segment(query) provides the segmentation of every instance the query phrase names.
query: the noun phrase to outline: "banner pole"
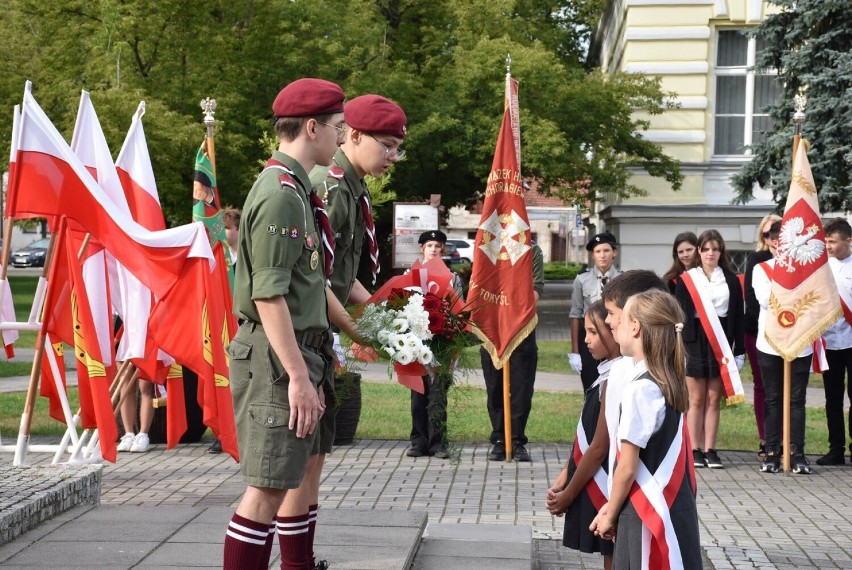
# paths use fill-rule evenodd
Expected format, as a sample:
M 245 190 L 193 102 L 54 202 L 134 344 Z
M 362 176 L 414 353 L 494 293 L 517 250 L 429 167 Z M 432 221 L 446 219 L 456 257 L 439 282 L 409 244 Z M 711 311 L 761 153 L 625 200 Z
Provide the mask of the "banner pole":
M 790 408 L 791 404 L 791 362 L 784 359 L 783 387 L 783 420 L 782 424 L 783 438 L 783 470 L 786 475 L 790 470 L 790 420 L 791 412 Z
M 503 408 L 504 430 L 504 439 L 506 462 L 511 462 L 513 449 L 512 442 L 512 427 L 510 389 L 510 363 L 508 358 L 503 365 Z

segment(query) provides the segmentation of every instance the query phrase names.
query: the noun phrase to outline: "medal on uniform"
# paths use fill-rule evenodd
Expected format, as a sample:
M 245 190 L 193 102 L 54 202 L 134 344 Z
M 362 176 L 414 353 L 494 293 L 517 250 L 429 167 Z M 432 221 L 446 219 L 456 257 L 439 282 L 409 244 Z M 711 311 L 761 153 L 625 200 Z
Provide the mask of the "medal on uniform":
M 314 244 L 314 240 L 312 236 L 310 236 L 310 235 L 306 237 L 306 244 L 309 248 L 313 248 Z
M 312 270 L 316 270 L 318 266 L 319 262 L 319 255 L 317 251 L 313 251 L 311 255 L 310 262 L 311 271 Z

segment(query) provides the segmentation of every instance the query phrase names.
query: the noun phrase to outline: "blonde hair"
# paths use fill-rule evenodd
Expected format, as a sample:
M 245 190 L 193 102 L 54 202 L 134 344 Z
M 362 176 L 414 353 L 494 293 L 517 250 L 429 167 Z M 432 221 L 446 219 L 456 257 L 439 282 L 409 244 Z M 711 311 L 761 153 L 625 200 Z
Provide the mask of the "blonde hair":
M 642 348 L 647 368 L 651 376 L 657 381 L 667 403 L 680 412 L 685 413 L 689 408 L 688 391 L 686 384 L 685 353 L 678 325 L 685 320 L 683 311 L 673 296 L 658 290 L 649 290 L 630 297 L 625 305 L 623 319 L 636 319 L 640 325 Z
M 756 240 L 757 244 L 755 251 L 759 252 L 762 251 L 767 251 L 770 249 L 769 245 L 763 237 L 763 229 L 766 224 L 778 221 L 782 221 L 782 217 L 776 214 L 772 213 L 763 217 L 758 226 L 757 231 L 757 236 Z

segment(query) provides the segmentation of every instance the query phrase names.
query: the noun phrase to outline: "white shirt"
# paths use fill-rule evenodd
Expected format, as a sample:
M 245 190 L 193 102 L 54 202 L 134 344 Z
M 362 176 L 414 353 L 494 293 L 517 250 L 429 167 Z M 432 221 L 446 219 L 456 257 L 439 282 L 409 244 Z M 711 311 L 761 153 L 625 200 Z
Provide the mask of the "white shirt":
M 651 436 L 661 428 L 665 419 L 666 401 L 658 384 L 649 378 L 641 378 L 632 381 L 625 387 L 621 405 L 622 411 L 618 429 L 618 447 L 621 448 L 621 442 L 625 440 L 641 448 L 645 448 Z
M 709 289 L 709 296 L 716 313 L 718 317 L 723 317 L 727 316 L 729 304 L 730 293 L 724 273 L 721 267 L 716 267 L 711 275 L 710 279 L 704 285 Z M 706 280 L 706 274 L 703 270 L 699 272 Z
M 763 353 L 777 356 L 778 354 L 769 344 L 765 336 L 766 321 L 768 312 L 768 303 L 771 292 L 771 282 L 769 277 L 763 268 L 762 262 L 754 267 L 752 278 L 752 283 L 756 299 L 760 307 L 760 311 L 758 321 L 758 331 L 756 339 L 756 349 Z M 813 351 L 813 345 L 809 344 L 799 355 L 799 357 L 812 355 Z M 773 268 L 775 260 L 773 259 L 765 262 L 770 268 Z
M 609 448 L 608 491 L 612 491 L 612 479 L 617 448 L 619 416 L 625 387 L 635 378 L 647 370 L 644 360 L 635 364 L 633 357 L 622 357 L 613 363 L 606 386 L 605 416 L 609 438 Z
M 823 336 L 826 342 L 828 350 L 840 350 L 852 347 L 852 327 L 843 315 L 825 332 Z M 852 297 L 852 254 L 841 261 L 831 256 L 827 261 L 832 271 L 838 290 L 846 292 L 846 299 Z

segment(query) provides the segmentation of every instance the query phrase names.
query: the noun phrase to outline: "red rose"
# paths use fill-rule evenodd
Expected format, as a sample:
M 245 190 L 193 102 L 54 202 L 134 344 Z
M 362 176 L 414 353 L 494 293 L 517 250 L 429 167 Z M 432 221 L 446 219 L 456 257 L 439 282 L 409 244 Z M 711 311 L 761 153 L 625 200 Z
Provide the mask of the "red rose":
M 427 293 L 424 295 L 423 304 L 424 309 L 431 314 L 440 312 L 442 307 L 443 302 L 441 298 L 436 295 L 432 293 Z
M 412 291 L 399 288 L 393 288 L 390 293 L 388 299 L 388 305 L 395 309 L 400 309 L 406 305 L 409 298 L 412 294 Z
M 444 329 L 446 325 L 446 320 L 444 316 L 438 312 L 429 312 L 429 331 L 434 335 L 438 335 L 444 332 Z

